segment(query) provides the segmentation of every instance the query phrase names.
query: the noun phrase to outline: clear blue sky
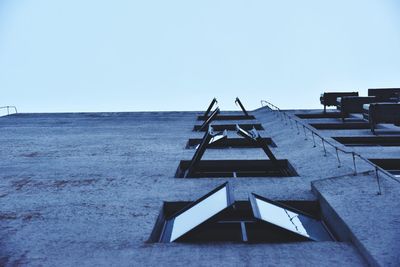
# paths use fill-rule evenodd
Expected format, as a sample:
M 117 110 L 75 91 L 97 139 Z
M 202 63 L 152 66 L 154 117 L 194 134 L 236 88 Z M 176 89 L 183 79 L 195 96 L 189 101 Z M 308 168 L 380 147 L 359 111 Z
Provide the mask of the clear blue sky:
M 396 0 L 357 0 L 251 1 L 217 0 L 187 1 L 59 0 L 0 0 L 0 105 L 16 105 L 22 112 L 177 110 L 204 110 L 214 96 L 218 98 L 222 109 L 236 109 L 233 101 L 236 96 L 240 96 L 248 109 L 258 108 L 260 99 L 266 99 L 283 108 L 319 108 L 319 94 L 325 90 L 358 90 L 365 95 L 368 87 L 400 87 L 400 2 Z

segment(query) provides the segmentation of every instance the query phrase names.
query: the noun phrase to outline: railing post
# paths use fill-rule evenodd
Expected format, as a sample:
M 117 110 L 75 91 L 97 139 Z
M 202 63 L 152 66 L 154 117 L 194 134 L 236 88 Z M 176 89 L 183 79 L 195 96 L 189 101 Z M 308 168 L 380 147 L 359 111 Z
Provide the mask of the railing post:
M 375 167 L 376 177 L 378 186 L 378 190 L 379 190 L 377 194 L 377 195 L 381 195 L 382 194 L 381 190 L 380 181 L 378 173 L 378 167 Z
M 316 145 L 315 140 L 314 133 L 315 132 L 311 131 L 312 132 L 313 146 L 315 149 Z
M 336 147 L 335 147 L 337 159 L 338 161 L 338 168 L 342 167 L 341 166 L 341 163 L 338 152 L 338 148 Z
M 354 169 L 354 174 L 356 177 L 357 173 L 356 162 L 355 158 L 355 154 L 356 153 L 352 152 L 353 161 Z

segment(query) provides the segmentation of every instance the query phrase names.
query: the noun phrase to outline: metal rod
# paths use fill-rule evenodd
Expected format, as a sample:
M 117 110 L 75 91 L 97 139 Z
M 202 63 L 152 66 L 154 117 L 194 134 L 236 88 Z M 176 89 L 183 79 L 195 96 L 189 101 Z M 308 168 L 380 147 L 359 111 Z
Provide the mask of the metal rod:
M 305 138 L 304 140 L 308 140 L 306 133 L 306 130 L 304 129 L 306 129 L 304 125 L 303 126 L 303 127 Z
M 336 149 L 336 153 L 338 162 L 338 168 L 342 167 L 341 166 L 341 162 L 339 157 L 338 150 L 339 149 L 335 148 Z
M 379 176 L 378 173 L 378 168 L 375 168 L 377 183 L 378 187 L 378 191 L 377 195 L 381 195 L 382 193 L 381 189 Z
M 208 118 L 204 122 L 201 126 L 198 131 L 201 131 L 207 127 L 208 127 L 210 123 L 214 120 L 219 113 L 220 111 L 218 107 L 217 107 Z
M 196 170 L 197 166 L 201 159 L 211 139 L 214 135 L 212 127 L 210 126 L 208 130 L 203 137 L 203 138 L 199 146 L 196 150 L 193 156 L 189 166 L 185 173 L 184 177 L 192 177 Z
M 354 168 L 354 175 L 357 175 L 356 161 L 355 157 L 355 153 L 353 151 L 352 155 Z
M 204 112 L 204 117 L 205 117 L 207 118 L 209 113 L 214 105 L 216 103 L 217 103 L 216 97 L 215 99 L 214 97 L 210 104 L 205 113 Z
M 326 158 L 327 154 L 325 144 L 325 142 L 323 138 L 321 138 L 324 151 L 324 155 Z
M 249 117 L 249 114 L 248 113 L 241 102 L 239 98 L 237 97 L 235 101 L 235 103 L 239 105 L 246 117 Z
M 314 149 L 316 146 L 315 137 L 314 136 L 314 132 L 312 132 L 313 145 Z
M 240 224 L 241 224 L 242 240 L 244 242 L 248 242 L 247 232 L 246 229 L 245 222 L 241 221 Z

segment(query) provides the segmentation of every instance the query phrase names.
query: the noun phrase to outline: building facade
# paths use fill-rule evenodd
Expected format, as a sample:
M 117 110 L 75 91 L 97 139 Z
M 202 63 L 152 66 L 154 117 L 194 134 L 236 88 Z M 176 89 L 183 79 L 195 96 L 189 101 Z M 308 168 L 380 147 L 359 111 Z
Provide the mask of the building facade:
M 381 125 L 377 130 L 387 134 L 373 135 L 368 127 L 351 126 L 341 127 L 345 122 L 331 113 L 323 114 L 321 110 L 289 110 L 281 111 L 266 106 L 248 113 L 253 117 L 245 117 L 241 111 L 222 111 L 210 124 L 215 132 L 223 134 L 224 138 L 207 147 L 191 175 L 187 173 L 193 158 L 208 130 L 208 125 L 200 129 L 208 117 L 200 117 L 202 112 L 76 113 L 55 114 L 17 114 L 1 117 L 0 154 L 0 265 L 64 266 L 83 265 L 152 266 L 156 265 L 235 266 L 363 266 L 367 265 L 396 266 L 400 265 L 400 210 L 398 172 L 400 138 L 396 136 L 397 126 Z M 183 214 L 186 206 L 227 182 L 236 204 L 229 210 L 239 210 L 242 205 L 246 216 L 231 233 L 202 235 L 216 214 L 226 207 L 213 212 L 214 202 L 204 209 L 211 214 L 198 218 L 196 225 L 179 224 L 175 216 L 174 227 L 187 227 L 182 232 L 185 238 L 163 239 L 163 227 L 172 214 Z M 276 228 L 261 229 L 243 228 L 255 222 L 263 226 L 264 222 L 254 216 L 250 201 L 252 193 L 311 216 L 325 227 L 332 239 L 299 240 L 294 230 L 275 222 Z M 279 164 L 279 172 L 268 164 L 275 162 L 262 147 L 237 134 L 236 124 L 248 133 L 254 127 Z M 286 239 L 275 241 L 266 231 L 282 231 Z M 347 123 L 357 123 L 361 119 L 353 115 Z M 264 223 L 271 226 L 271 220 Z

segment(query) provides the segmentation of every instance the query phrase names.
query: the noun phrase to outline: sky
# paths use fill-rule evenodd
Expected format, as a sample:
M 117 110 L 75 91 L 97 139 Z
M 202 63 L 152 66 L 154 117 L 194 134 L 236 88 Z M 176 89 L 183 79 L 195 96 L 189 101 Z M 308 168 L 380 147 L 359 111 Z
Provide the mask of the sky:
M 300 1 L 234 0 L 171 1 L 85 0 L 0 0 L 0 106 L 15 105 L 20 112 L 146 111 L 167 110 L 205 110 L 213 97 L 217 97 L 221 110 L 237 110 L 234 100 L 238 95 L 248 110 L 259 108 L 261 99 L 269 101 L 281 108 L 320 108 L 319 95 L 325 91 L 358 91 L 364 95 L 370 87 L 400 87 L 400 2 L 396 0 L 337 0 L 333 1 L 307 0 Z

